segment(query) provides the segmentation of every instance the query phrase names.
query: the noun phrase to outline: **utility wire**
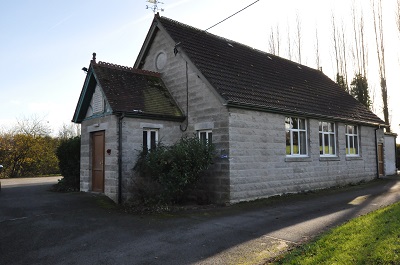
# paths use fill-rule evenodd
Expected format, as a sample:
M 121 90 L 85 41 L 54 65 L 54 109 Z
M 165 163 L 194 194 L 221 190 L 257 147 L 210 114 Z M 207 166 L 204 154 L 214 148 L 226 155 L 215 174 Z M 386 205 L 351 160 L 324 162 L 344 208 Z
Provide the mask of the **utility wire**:
M 245 7 L 233 14 L 219 22 L 210 27 L 203 31 L 207 31 L 216 26 L 222 23 L 232 17 L 243 11 L 249 7 L 260 1 L 261 0 L 258 0 L 254 2 Z
M 230 18 L 245 10 L 246 9 L 260 1 L 261 0 L 257 0 L 252 3 L 238 11 L 224 19 L 219 22 L 215 24 L 203 31 L 202 32 L 205 32 L 220 24 L 224 22 Z M 200 34 L 201 32 L 199 32 L 193 36 L 175 44 L 174 52 L 175 54 L 176 55 L 178 51 L 176 47 L 189 39 L 191 39 Z

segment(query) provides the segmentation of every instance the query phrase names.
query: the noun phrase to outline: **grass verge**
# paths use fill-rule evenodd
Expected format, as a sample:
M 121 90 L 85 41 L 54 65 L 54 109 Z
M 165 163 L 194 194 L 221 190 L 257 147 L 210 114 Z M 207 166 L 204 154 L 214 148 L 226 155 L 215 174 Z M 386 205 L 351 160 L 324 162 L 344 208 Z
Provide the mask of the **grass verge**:
M 331 230 L 308 244 L 296 248 L 283 257 L 276 260 L 274 264 L 400 264 L 400 202 L 352 220 L 343 225 Z

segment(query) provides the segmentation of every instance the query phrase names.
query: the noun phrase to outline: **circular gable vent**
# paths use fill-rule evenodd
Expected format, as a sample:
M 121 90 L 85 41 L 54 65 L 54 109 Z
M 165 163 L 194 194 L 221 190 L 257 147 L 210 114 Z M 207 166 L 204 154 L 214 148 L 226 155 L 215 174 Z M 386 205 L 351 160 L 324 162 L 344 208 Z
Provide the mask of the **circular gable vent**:
M 162 70 L 165 66 L 167 61 L 167 57 L 165 53 L 166 52 L 159 52 L 156 57 L 156 69 L 158 70 Z

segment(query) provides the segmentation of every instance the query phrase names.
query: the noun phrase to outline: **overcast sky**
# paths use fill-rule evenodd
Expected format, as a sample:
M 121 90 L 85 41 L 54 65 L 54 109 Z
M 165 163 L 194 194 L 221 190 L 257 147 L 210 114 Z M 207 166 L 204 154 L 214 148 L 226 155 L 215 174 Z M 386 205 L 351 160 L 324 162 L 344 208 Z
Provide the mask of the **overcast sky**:
M 17 0 L 0 2 L 0 80 L 0 129 L 10 128 L 16 121 L 34 116 L 42 118 L 51 126 L 55 134 L 63 124 L 70 124 L 86 75 L 81 69 L 88 66 L 93 52 L 97 52 L 97 60 L 128 66 L 133 66 L 155 14 L 145 6 L 152 5 L 144 0 L 119 0 L 115 1 L 95 0 L 80 1 L 76 0 Z M 354 1 L 357 10 L 363 9 L 369 53 L 368 66 L 368 79 L 372 88 L 376 90 L 374 112 L 382 118 L 380 89 L 377 82 L 379 75 L 376 66 L 376 48 L 374 40 L 370 0 L 302 0 L 260 0 L 249 8 L 210 30 L 211 33 L 269 52 L 269 37 L 272 27 L 279 27 L 281 41 L 280 56 L 288 58 L 288 29 L 292 43 L 295 39 L 296 19 L 297 15 L 301 24 L 302 44 L 302 63 L 316 69 L 315 49 L 317 28 L 320 54 L 320 63 L 325 74 L 331 78 L 335 76 L 331 18 L 332 11 L 338 20 L 343 22 L 347 34 L 352 37 L 351 9 Z M 229 1 L 201 0 L 165 0 L 159 7 L 164 9 L 161 15 L 201 29 L 206 29 L 250 4 L 256 0 L 233 0 Z M 387 78 L 392 130 L 399 133 L 400 114 L 399 93 L 400 75 L 400 40 L 395 21 L 396 0 L 383 0 L 384 32 L 387 66 Z M 292 59 L 297 60 L 296 56 L 292 53 Z M 349 55 L 350 65 L 352 60 Z

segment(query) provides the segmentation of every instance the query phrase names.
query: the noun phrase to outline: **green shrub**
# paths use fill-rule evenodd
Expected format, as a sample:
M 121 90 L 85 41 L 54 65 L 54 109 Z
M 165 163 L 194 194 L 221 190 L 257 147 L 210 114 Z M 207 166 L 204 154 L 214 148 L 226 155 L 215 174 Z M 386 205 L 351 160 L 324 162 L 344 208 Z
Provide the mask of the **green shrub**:
M 80 182 L 80 137 L 78 136 L 73 138 L 63 139 L 60 144 L 56 151 L 57 156 L 59 161 L 59 168 L 63 179 L 59 180 L 59 182 L 54 188 L 55 190 L 62 191 L 75 191 L 79 190 Z
M 134 168 L 136 175 L 135 183 L 144 183 L 151 186 L 150 188 L 137 187 L 135 191 L 143 191 L 135 196 L 141 196 L 140 200 L 162 203 L 180 203 L 186 198 L 190 190 L 194 189 L 201 177 L 201 173 L 207 169 L 211 165 L 214 154 L 214 145 L 202 143 L 197 137 L 185 137 L 180 139 L 177 143 L 171 146 L 166 146 L 159 144 L 155 150 L 148 151 L 144 150 L 139 153 L 137 162 Z

